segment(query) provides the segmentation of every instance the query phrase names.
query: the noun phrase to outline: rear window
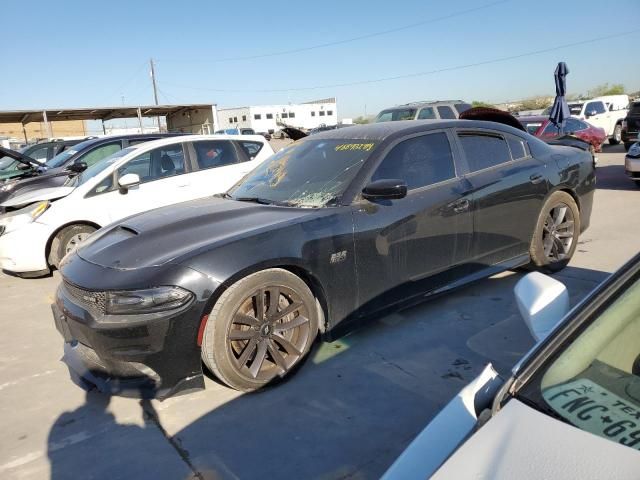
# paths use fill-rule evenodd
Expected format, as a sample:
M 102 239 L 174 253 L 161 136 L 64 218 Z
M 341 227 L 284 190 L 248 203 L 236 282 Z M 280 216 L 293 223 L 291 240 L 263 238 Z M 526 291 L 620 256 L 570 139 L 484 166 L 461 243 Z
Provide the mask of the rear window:
M 511 155 L 507 143 L 501 136 L 481 133 L 461 133 L 459 136 L 470 171 L 475 172 L 511 161 Z
M 384 110 L 380 112 L 376 118 L 376 122 L 396 121 L 407 120 L 414 120 L 416 113 L 416 108 L 407 108 L 405 109 L 396 109 Z
M 579 104 L 568 104 L 571 115 L 580 115 L 580 112 L 581 114 L 583 104 L 581 103 Z

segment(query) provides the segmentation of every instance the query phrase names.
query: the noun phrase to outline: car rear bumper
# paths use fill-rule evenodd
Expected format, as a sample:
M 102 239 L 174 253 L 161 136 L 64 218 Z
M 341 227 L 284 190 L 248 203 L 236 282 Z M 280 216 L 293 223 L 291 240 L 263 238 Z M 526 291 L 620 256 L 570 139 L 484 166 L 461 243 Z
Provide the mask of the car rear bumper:
M 96 388 L 104 393 L 116 395 L 163 399 L 177 394 L 205 388 L 198 343 L 198 331 L 205 303 L 198 296 L 189 304 L 176 310 L 135 316 L 102 314 L 86 300 L 92 291 L 80 289 L 63 280 L 57 291 L 52 311 L 56 327 L 64 339 L 65 344 L 63 361 L 68 366 L 73 382 L 84 388 Z
M 621 133 L 621 137 L 623 142 L 626 143 L 634 143 L 638 140 L 640 132 L 638 129 L 634 129 L 630 130 L 623 130 Z
M 16 273 L 22 273 L 42 271 L 48 269 L 45 253 L 47 242 L 52 232 L 49 226 L 35 222 L 33 222 L 17 229 L 0 235 L 0 269 Z

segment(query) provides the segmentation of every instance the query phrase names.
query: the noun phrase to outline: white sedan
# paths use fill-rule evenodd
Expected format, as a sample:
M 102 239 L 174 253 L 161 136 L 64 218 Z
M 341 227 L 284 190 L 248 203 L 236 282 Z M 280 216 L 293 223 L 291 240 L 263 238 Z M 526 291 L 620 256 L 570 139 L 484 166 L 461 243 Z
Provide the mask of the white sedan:
M 640 255 L 637 255 L 563 318 L 569 306 L 568 294 L 561 283 L 540 273 L 531 273 L 520 280 L 515 289 L 518 306 L 531 332 L 538 343 L 515 368 L 512 376 L 505 381 L 499 377 L 490 365 L 437 415 L 401 455 L 385 474 L 383 479 L 532 479 L 639 479 L 640 472 Z
M 165 138 L 126 148 L 95 164 L 76 177 L 68 179 L 64 186 L 33 191 L 17 196 L 1 205 L 10 212 L 0 216 L 0 269 L 26 276 L 36 276 L 49 273 L 51 267 L 57 267 L 62 258 L 95 230 L 125 217 L 167 205 L 208 196 L 226 191 L 245 175 L 273 153 L 271 146 L 262 136 L 203 135 Z

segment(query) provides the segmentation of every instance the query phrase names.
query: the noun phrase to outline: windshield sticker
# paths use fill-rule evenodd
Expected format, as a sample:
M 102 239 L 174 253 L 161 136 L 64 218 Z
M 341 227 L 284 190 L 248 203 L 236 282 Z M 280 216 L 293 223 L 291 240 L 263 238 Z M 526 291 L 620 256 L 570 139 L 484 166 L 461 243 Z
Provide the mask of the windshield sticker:
M 559 415 L 568 420 L 574 425 L 581 429 L 614 441 L 620 444 L 640 450 L 640 407 L 629 401 L 622 398 L 587 379 L 582 379 L 546 389 L 543 393 L 544 399 Z
M 373 143 L 350 143 L 346 144 L 342 144 L 335 146 L 335 151 L 368 151 L 372 150 L 375 144 Z

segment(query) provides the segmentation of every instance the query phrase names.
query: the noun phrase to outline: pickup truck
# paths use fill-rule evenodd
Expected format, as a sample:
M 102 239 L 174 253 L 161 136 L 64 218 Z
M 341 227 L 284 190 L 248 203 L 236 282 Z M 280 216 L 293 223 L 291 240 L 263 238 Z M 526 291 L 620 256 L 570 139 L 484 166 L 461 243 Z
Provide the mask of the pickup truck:
M 622 140 L 622 122 L 626 117 L 628 112 L 628 108 L 619 108 L 621 105 L 607 102 L 603 99 L 596 98 L 589 100 L 573 101 L 568 103 L 571 115 L 586 121 L 594 126 L 604 129 L 611 145 L 618 145 Z

